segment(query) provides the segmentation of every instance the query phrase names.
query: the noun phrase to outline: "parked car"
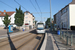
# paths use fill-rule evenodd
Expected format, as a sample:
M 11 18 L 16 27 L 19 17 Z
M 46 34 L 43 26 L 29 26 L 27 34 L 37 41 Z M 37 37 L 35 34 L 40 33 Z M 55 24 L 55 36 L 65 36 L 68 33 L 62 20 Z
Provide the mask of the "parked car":
M 7 29 L 6 25 L 4 28 L 5 29 Z M 8 26 L 8 28 L 9 28 L 9 27 Z

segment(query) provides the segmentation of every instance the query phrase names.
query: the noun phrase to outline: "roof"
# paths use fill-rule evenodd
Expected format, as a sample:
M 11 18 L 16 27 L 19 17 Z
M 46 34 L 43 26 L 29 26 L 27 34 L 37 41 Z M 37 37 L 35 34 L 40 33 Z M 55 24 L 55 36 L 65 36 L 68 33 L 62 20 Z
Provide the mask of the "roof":
M 0 16 L 5 16 L 5 14 L 3 13 L 7 13 L 7 15 L 11 16 L 14 12 L 15 14 L 15 11 L 11 12 L 2 12 L 0 10 Z
M 57 14 L 68 6 L 69 6 L 69 4 L 75 4 L 75 0 L 72 0 L 72 2 L 67 5 L 55 14 L 56 15 Z
M 69 4 L 75 4 L 75 0 L 72 0 L 72 2 L 67 5 L 55 14 L 55 15 L 61 11 L 66 7 L 70 5 Z
M 34 18 L 34 15 L 28 11 L 24 12 L 25 13 L 30 13 Z
M 73 1 L 69 4 L 75 4 L 75 0 L 71 0 Z
M 27 13 L 31 13 L 28 11 L 24 12 Z

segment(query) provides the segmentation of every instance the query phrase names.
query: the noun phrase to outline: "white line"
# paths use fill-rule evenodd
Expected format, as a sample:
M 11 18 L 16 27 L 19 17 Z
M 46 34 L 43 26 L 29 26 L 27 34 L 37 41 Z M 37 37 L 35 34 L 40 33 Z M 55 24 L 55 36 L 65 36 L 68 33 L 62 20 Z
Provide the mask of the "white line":
M 44 41 L 40 50 L 45 50 L 46 46 L 47 38 L 47 33 L 45 33 L 45 37 Z

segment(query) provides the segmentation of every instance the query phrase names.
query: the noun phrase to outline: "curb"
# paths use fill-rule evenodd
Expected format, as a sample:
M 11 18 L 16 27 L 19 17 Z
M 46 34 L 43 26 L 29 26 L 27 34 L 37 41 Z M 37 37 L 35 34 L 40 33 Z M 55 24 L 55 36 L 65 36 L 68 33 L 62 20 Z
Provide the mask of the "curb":
M 45 50 L 47 39 L 47 33 L 45 33 L 45 38 L 40 50 Z

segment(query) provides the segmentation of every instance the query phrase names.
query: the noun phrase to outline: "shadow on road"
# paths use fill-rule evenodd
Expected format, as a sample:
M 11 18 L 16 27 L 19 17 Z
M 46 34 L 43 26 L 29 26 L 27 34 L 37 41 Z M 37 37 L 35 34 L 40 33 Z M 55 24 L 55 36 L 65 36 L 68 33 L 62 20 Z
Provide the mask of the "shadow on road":
M 36 30 L 33 30 L 28 33 L 37 34 Z
M 37 36 L 36 39 L 40 40 L 42 38 L 39 36 Z
M 9 45 L 10 43 L 11 50 L 17 50 L 14 45 L 10 37 L 9 33 L 7 33 L 8 37 Z

